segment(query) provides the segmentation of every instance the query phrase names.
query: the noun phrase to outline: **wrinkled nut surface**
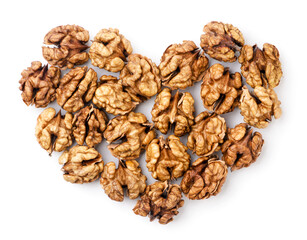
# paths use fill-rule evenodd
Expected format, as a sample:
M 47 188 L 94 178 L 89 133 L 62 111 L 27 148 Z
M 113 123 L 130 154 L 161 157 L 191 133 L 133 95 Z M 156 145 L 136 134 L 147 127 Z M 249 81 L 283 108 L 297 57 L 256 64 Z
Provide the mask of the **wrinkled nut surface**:
M 241 49 L 241 53 L 238 59 L 239 63 L 241 63 L 241 69 L 242 75 L 246 78 L 246 82 L 252 87 L 261 86 L 272 88 L 278 86 L 283 73 L 282 72 L 281 63 L 279 60 L 279 51 L 275 46 L 271 44 L 265 43 L 263 46 L 263 50 L 259 49 L 256 45 L 252 46 L 246 45 Z
M 64 173 L 63 176 L 65 180 L 72 183 L 76 183 L 80 184 L 87 183 L 94 181 L 98 178 L 103 169 L 103 161 L 100 153 L 96 149 L 85 146 L 75 146 L 70 149 L 65 151 L 59 158 L 59 163 L 65 165 L 61 168 Z
M 244 39 L 242 34 L 239 29 L 230 24 L 225 24 L 221 22 L 213 21 L 205 25 L 203 30 L 206 34 L 201 35 L 201 42 L 200 44 L 203 50 L 211 57 L 220 61 L 229 62 L 234 62 L 237 58 L 235 54 L 244 44 Z
M 195 112 L 194 103 L 194 99 L 189 92 L 182 93 L 178 91 L 173 97 L 170 88 L 165 88 L 156 96 L 155 103 L 151 112 L 152 116 L 152 120 L 155 124 L 155 127 L 161 131 L 161 133 L 166 134 L 171 126 L 174 126 L 174 132 L 175 136 L 182 136 L 190 131 L 191 127 L 194 123 L 194 110 Z
M 171 88 L 172 89 L 185 89 L 185 88 L 193 85 L 197 81 L 201 80 L 201 74 L 205 71 L 208 66 L 208 60 L 202 51 L 202 54 L 193 41 L 183 41 L 183 44 L 173 44 L 168 47 L 165 51 L 161 59 L 161 62 L 159 66 L 161 77 L 162 75 L 162 84 Z
M 83 108 L 85 103 L 90 101 L 92 99 L 97 87 L 97 73 L 93 69 L 89 69 L 85 66 L 83 67 L 77 67 L 71 70 L 66 74 L 64 76 L 60 81 L 59 86 L 56 91 L 57 103 L 65 110 L 69 112 L 75 112 Z
M 72 145 L 72 122 L 73 118 L 72 114 L 68 113 L 65 114 L 65 117 L 62 117 L 60 112 L 56 113 L 55 109 L 51 108 L 47 108 L 39 115 L 37 119 L 37 123 L 35 131 L 35 135 L 38 141 L 42 148 L 46 150 L 50 155 L 54 151 L 60 152 L 64 150 L 68 147 Z
M 269 89 L 263 88 L 265 87 L 256 86 L 254 90 L 254 94 L 252 96 L 251 94 L 246 86 L 244 86 L 242 94 L 240 99 L 240 103 L 239 107 L 241 111 L 241 115 L 244 117 L 244 121 L 252 126 L 259 128 L 266 128 L 271 120 L 273 115 L 277 119 L 281 117 L 282 111 L 280 107 L 281 102 L 279 101 L 277 96 L 274 90 L 269 88 Z
M 181 188 L 183 193 L 190 199 L 195 200 L 206 199 L 219 193 L 226 179 L 228 171 L 227 166 L 223 160 L 219 160 L 217 156 L 210 156 L 208 157 L 202 157 L 196 160 L 185 174 L 181 182 Z
M 85 142 L 88 147 L 93 147 L 102 141 L 103 133 L 106 128 L 107 123 L 108 119 L 105 113 L 97 109 L 92 106 L 86 106 L 76 113 L 73 120 L 73 134 L 76 141 L 79 145 L 83 145 Z
M 181 143 L 179 138 L 171 134 L 165 141 L 162 135 L 159 139 L 155 139 L 151 141 L 146 150 L 146 157 L 147 167 L 150 172 L 152 172 L 152 177 L 161 181 L 172 180 L 183 176 L 184 172 L 189 168 L 190 160 L 190 156 L 187 152 L 188 148 L 182 143 Z
M 130 94 L 125 90 L 120 82 L 116 77 L 103 75 L 100 79 L 101 83 L 97 89 L 96 88 L 95 94 L 93 98 L 93 102 L 96 106 L 100 108 L 105 108 L 106 112 L 110 113 L 114 115 L 124 115 L 132 111 L 140 103 L 132 98 Z
M 229 130 L 228 128 L 227 139 L 222 146 L 221 150 L 223 154 L 223 159 L 229 167 L 230 166 L 232 171 L 240 169 L 244 167 L 248 167 L 251 164 L 256 161 L 261 152 L 262 147 L 264 143 L 262 136 L 259 132 L 254 132 L 246 123 L 242 123 Z
M 110 162 L 106 164 L 100 178 L 100 183 L 105 192 L 111 199 L 116 201 L 120 201 L 120 202 L 124 200 L 124 189 L 122 188 L 127 188 L 127 194 L 130 199 L 134 199 L 144 192 L 146 188 L 146 176 L 141 173 L 141 167 L 140 169 L 139 164 L 136 160 L 120 161 L 117 170 L 114 162 Z
M 221 114 L 233 111 L 233 110 L 239 103 L 239 97 L 241 93 L 242 81 L 241 74 L 237 72 L 230 75 L 229 68 L 225 68 L 220 64 L 214 64 L 205 73 L 201 87 L 201 95 L 203 102 L 204 106 L 209 110 L 214 110 L 217 114 Z
M 21 73 L 22 77 L 20 81 L 19 80 L 20 86 L 19 88 L 22 92 L 21 96 L 24 102 L 27 106 L 34 104 L 37 108 L 41 107 L 45 107 L 51 102 L 55 100 L 56 96 L 56 89 L 60 80 L 61 72 L 59 68 L 51 66 L 48 70 L 48 65 L 42 66 L 41 62 L 37 61 L 31 62 L 31 66 L 26 69 Z
M 122 81 L 122 85 L 125 86 L 127 91 L 132 95 L 141 100 L 146 100 L 158 93 L 161 89 L 161 80 L 159 74 L 159 70 L 156 65 L 148 58 L 139 54 L 132 54 L 128 56 L 128 62 L 122 70 L 120 74 L 120 80 Z
M 135 214 L 139 215 L 144 217 L 149 215 L 150 220 L 152 221 L 156 218 L 159 219 L 159 224 L 166 224 L 173 221 L 173 217 L 179 213 L 177 209 L 184 205 L 184 200 L 180 198 L 182 198 L 180 187 L 176 184 L 171 185 L 166 182 L 159 182 L 159 181 L 147 186 L 145 193 L 137 203 L 133 210 Z
M 104 29 L 100 30 L 98 34 L 96 35 L 92 44 L 89 51 L 89 55 L 91 59 L 93 65 L 107 70 L 113 72 L 117 72 L 122 70 L 125 64 L 126 58 L 133 51 L 132 47 L 130 43 L 123 35 L 119 34 L 119 30 L 110 28 L 108 29 Z
M 129 160 L 133 160 L 139 157 L 142 150 L 149 144 L 151 140 L 155 138 L 155 132 L 153 129 L 153 124 L 149 123 L 145 115 L 141 113 L 130 112 L 128 115 L 120 116 L 113 118 L 108 124 L 106 129 L 104 133 L 104 137 L 109 144 L 108 148 L 111 152 L 113 156 L 120 159 Z
M 89 47 L 85 45 L 89 40 L 89 32 L 83 28 L 79 26 L 75 25 L 65 25 L 54 28 L 47 33 L 44 39 L 44 44 L 49 45 L 54 45 L 57 47 L 53 48 L 42 46 L 43 57 L 47 60 L 50 65 L 58 65 L 61 69 L 72 68 L 76 65 L 81 65 L 88 61 L 89 57 L 87 52 L 84 51 Z
M 220 146 L 223 142 L 226 132 L 226 124 L 225 119 L 215 114 L 211 114 L 205 111 L 199 114 L 195 119 L 195 123 L 192 127 L 192 129 L 188 137 L 187 143 L 187 147 L 199 156 L 207 156 L 220 149 Z

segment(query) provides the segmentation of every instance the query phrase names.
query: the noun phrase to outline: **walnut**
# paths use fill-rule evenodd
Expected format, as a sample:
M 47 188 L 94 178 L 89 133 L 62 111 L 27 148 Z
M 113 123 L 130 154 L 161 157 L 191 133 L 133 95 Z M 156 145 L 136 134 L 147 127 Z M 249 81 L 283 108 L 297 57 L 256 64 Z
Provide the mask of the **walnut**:
M 201 35 L 201 46 L 206 53 L 211 57 L 220 61 L 229 62 L 234 62 L 237 58 L 235 54 L 244 44 L 244 39 L 242 34 L 239 29 L 230 24 L 225 24 L 221 22 L 213 21 L 205 25 L 203 30 L 206 34 Z
M 91 59 L 93 65 L 107 70 L 113 72 L 117 72 L 123 69 L 127 56 L 132 53 L 133 49 L 130 43 L 123 35 L 119 34 L 119 30 L 110 28 L 108 29 L 104 29 L 100 30 L 98 34 L 96 35 L 92 44 L 89 51 L 89 55 Z
M 45 107 L 51 102 L 55 100 L 56 96 L 56 89 L 58 85 L 60 78 L 61 72 L 59 68 L 51 66 L 48 70 L 48 65 L 42 66 L 42 63 L 38 61 L 31 62 L 31 67 L 26 69 L 21 73 L 22 77 L 20 81 L 19 80 L 20 86 L 19 88 L 22 92 L 21 96 L 23 100 L 27 106 L 34 104 L 37 108 L 41 107 Z
M 103 133 L 106 127 L 108 120 L 107 116 L 104 112 L 97 109 L 92 106 L 87 106 L 82 108 L 79 112 L 75 114 L 73 121 L 73 134 L 76 141 L 79 145 L 83 145 L 85 141 L 87 146 L 92 147 L 101 142 L 102 140 Z
M 262 139 L 262 135 L 258 132 L 253 133 L 253 130 L 245 123 L 241 123 L 233 128 L 228 129 L 227 135 L 227 139 L 222 146 L 221 150 L 223 154 L 223 159 L 229 167 L 230 166 L 232 171 L 239 169 L 243 167 L 247 167 L 251 164 L 256 161 L 261 152 L 262 147 L 265 141 Z
M 199 114 L 195 119 L 195 125 L 193 125 L 189 136 L 187 142 L 187 147 L 199 156 L 206 156 L 210 155 L 214 152 L 219 150 L 222 143 L 226 133 L 226 124 L 225 119 L 219 116 L 214 113 L 210 114 L 211 113 L 205 111 Z
M 93 98 L 93 102 L 96 106 L 100 108 L 104 108 L 107 112 L 116 115 L 124 115 L 132 111 L 140 103 L 137 101 L 135 101 L 118 80 L 116 77 L 103 75 L 100 79 L 101 83 L 97 89 Z
M 108 143 L 112 143 L 108 147 L 114 157 L 126 160 L 132 160 L 138 158 L 141 152 L 150 142 L 155 136 L 155 132 L 151 123 L 149 123 L 145 115 L 141 113 L 130 112 L 128 115 L 120 116 L 113 118 L 108 124 L 106 129 L 104 133 L 104 137 Z
M 110 162 L 106 164 L 100 179 L 100 183 L 105 192 L 111 199 L 116 201 L 120 201 L 120 202 L 124 200 L 124 192 L 123 188 L 126 187 L 127 189 L 127 194 L 130 199 L 134 199 L 144 192 L 146 188 L 146 176 L 141 173 L 141 167 L 140 169 L 139 164 L 136 160 L 132 160 L 124 161 L 120 160 L 118 168 L 117 170 L 114 162 Z
M 241 53 L 238 60 L 241 64 L 241 69 L 242 75 L 246 78 L 246 82 L 252 87 L 254 88 L 257 86 L 263 86 L 271 88 L 278 86 L 283 73 L 282 72 L 281 64 L 279 60 L 279 52 L 277 48 L 273 45 L 266 43 L 263 46 L 263 50 L 259 49 L 256 45 L 252 46 L 246 45 L 241 49 Z
M 54 28 L 47 33 L 44 39 L 44 44 L 50 45 L 54 45 L 57 47 L 53 48 L 42 46 L 43 57 L 48 61 L 49 64 L 59 66 L 61 69 L 72 68 L 76 65 L 81 65 L 88 61 L 89 55 L 84 51 L 89 47 L 85 43 L 89 41 L 89 32 L 83 28 L 79 26 L 75 25 L 65 25 Z
M 72 183 L 76 183 L 80 184 L 87 183 L 94 181 L 98 178 L 103 169 L 103 161 L 100 153 L 96 149 L 86 146 L 75 146 L 70 149 L 65 151 L 59 158 L 59 163 L 64 165 L 62 169 L 64 173 L 63 176 L 65 180 Z
M 244 118 L 245 122 L 255 127 L 260 128 L 266 128 L 271 120 L 273 115 L 277 119 L 281 116 L 282 112 L 280 106 L 281 102 L 279 101 L 277 96 L 274 90 L 269 88 L 270 89 L 265 89 L 264 87 L 256 86 L 254 90 L 254 95 L 251 94 L 246 86 L 244 86 L 243 89 L 242 95 L 241 95 L 239 108 L 241 109 L 241 114 Z
M 140 100 L 144 100 L 148 99 L 158 93 L 161 89 L 161 80 L 159 74 L 159 70 L 155 64 L 148 58 L 139 54 L 132 54 L 128 56 L 128 62 L 122 70 L 120 74 L 120 79 L 123 85 L 130 94 L 135 96 L 139 98 Z
M 185 88 L 193 85 L 197 81 L 201 80 L 201 74 L 205 71 L 208 66 L 208 60 L 202 51 L 202 54 L 193 41 L 183 41 L 183 44 L 173 44 L 168 47 L 165 51 L 161 59 L 159 67 L 162 78 L 162 84 L 171 88 L 172 89 L 185 89 Z
M 144 217 L 149 215 L 151 221 L 158 217 L 160 224 L 166 224 L 173 221 L 173 217 L 179 213 L 177 209 L 184 205 L 184 200 L 180 198 L 182 198 L 180 187 L 176 184 L 170 184 L 166 182 L 159 182 L 159 181 L 147 186 L 145 193 L 137 203 L 133 210 L 135 214 L 139 215 Z
M 35 133 L 37 140 L 43 149 L 47 150 L 50 155 L 54 151 L 60 152 L 64 150 L 68 147 L 72 145 L 72 122 L 73 118 L 72 114 L 68 113 L 65 114 L 65 117 L 62 117 L 60 112 L 56 113 L 55 109 L 51 108 L 47 108 L 41 113 L 37 119 L 37 123 Z
M 219 160 L 217 156 L 213 155 L 208 157 L 202 157 L 196 160 L 185 174 L 181 182 L 181 188 L 183 193 L 190 199 L 195 200 L 206 199 L 219 193 L 226 179 L 228 171 L 227 170 L 227 166 L 223 160 Z
M 97 87 L 97 74 L 91 67 L 88 71 L 87 65 L 83 67 L 77 67 L 71 70 L 66 74 L 64 76 L 60 81 L 59 87 L 56 91 L 57 103 L 65 110 L 69 112 L 75 112 L 83 108 L 85 103 L 91 101 Z
M 157 139 L 152 140 L 148 146 L 146 150 L 146 157 L 147 167 L 150 172 L 152 172 L 152 177 L 159 180 L 163 181 L 168 180 L 172 180 L 183 176 L 184 172 L 189 168 L 190 160 L 190 156 L 187 152 L 188 148 L 182 143 L 181 143 L 179 138 L 171 134 L 166 140 L 161 136 Z
M 182 136 L 190 131 L 191 127 L 194 123 L 194 100 L 192 96 L 189 92 L 182 93 L 178 91 L 176 93 L 173 97 L 170 88 L 165 88 L 156 96 L 155 103 L 151 112 L 152 116 L 152 120 L 155 124 L 155 127 L 161 131 L 161 133 L 166 134 L 173 123 L 174 127 L 174 134 L 179 137 Z
M 203 81 L 201 87 L 201 95 L 203 102 L 204 106 L 209 110 L 214 110 L 217 114 L 221 114 L 233 111 L 233 110 L 239 103 L 239 97 L 241 93 L 242 81 L 241 74 L 237 72 L 233 74 L 230 74 L 229 68 L 225 68 L 220 64 L 214 64 L 207 70 L 204 76 Z

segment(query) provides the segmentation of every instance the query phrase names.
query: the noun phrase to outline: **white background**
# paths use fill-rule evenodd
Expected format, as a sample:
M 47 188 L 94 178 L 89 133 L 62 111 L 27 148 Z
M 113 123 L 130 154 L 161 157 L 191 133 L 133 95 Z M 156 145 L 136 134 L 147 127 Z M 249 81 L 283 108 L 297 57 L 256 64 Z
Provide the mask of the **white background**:
M 307 85 L 306 66 L 306 26 L 307 18 L 303 1 L 126 1 L 48 1 L 7 1 L 1 4 L 0 22 L 1 26 L 1 95 L 1 111 L 0 124 L 1 128 L 0 221 L 0 239 L 111 239 L 291 239 L 306 239 L 306 217 L 307 213 L 306 182 L 307 159 L 306 154 L 306 91 Z M 203 26 L 211 20 L 216 20 L 231 23 L 243 32 L 247 45 L 257 43 L 260 47 L 266 42 L 276 45 L 280 52 L 284 75 L 276 91 L 282 103 L 283 114 L 281 119 L 272 121 L 268 128 L 259 130 L 263 135 L 265 142 L 262 153 L 258 160 L 248 168 L 230 172 L 220 194 L 207 200 L 193 201 L 186 200 L 173 222 L 165 226 L 134 214 L 132 210 L 136 202 L 128 199 L 121 203 L 110 200 L 101 188 L 98 181 L 88 184 L 74 185 L 64 181 L 57 160 L 60 154 L 54 153 L 51 158 L 37 143 L 34 134 L 36 119 L 42 110 L 26 106 L 21 100 L 18 81 L 22 70 L 30 66 L 31 61 L 38 60 L 45 62 L 41 54 L 41 48 L 44 36 L 51 28 L 65 24 L 78 24 L 90 31 L 91 39 L 102 28 L 119 28 L 121 33 L 131 41 L 135 53 L 140 53 L 149 57 L 158 65 L 163 52 L 171 43 L 179 43 L 183 40 L 193 40 L 198 45 Z M 188 89 L 196 99 L 196 114 L 204 111 L 199 94 L 200 82 Z M 232 127 L 243 120 L 237 109 L 236 111 L 225 115 L 228 126 Z M 151 119 L 150 112 L 154 100 L 153 98 L 136 109 Z M 98 148 L 106 162 L 115 160 L 110 154 L 104 141 Z M 140 160 L 143 171 L 148 177 L 148 183 L 154 182 L 147 171 L 143 154 Z M 234 71 L 239 70 L 239 64 L 227 64 Z M 95 68 L 100 76 L 106 72 Z

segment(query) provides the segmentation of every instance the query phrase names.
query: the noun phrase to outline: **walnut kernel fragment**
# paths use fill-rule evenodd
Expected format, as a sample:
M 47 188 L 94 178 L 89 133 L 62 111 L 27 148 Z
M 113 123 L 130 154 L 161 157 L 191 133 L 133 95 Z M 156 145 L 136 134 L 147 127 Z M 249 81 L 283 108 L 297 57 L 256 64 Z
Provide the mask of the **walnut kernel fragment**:
M 146 188 L 146 176 L 141 173 L 141 167 L 140 169 L 139 164 L 136 160 L 132 160 L 124 161 L 120 160 L 118 168 L 116 170 L 116 166 L 114 162 L 110 162 L 106 164 L 100 178 L 100 183 L 105 192 L 111 199 L 116 201 L 120 201 L 120 202 L 124 200 L 124 188 L 127 188 L 127 194 L 130 199 L 134 199 L 144 192 Z
M 188 198 L 193 200 L 206 199 L 219 193 L 226 179 L 228 171 L 227 170 L 227 166 L 223 160 L 219 160 L 217 156 L 213 155 L 208 157 L 202 157 L 196 160 L 185 174 L 181 182 L 181 187 L 182 191 Z
M 201 42 L 200 44 L 203 50 L 211 57 L 217 60 L 227 62 L 234 62 L 237 58 L 235 54 L 244 44 L 244 39 L 242 34 L 239 29 L 230 24 L 225 24 L 221 22 L 213 21 L 205 25 L 203 30 L 206 34 L 201 35 Z
M 103 169 L 103 163 L 101 155 L 96 149 L 85 146 L 75 146 L 70 149 L 65 151 L 59 158 L 59 163 L 64 165 L 62 169 L 64 173 L 63 176 L 65 180 L 72 183 L 76 183 L 80 184 L 87 183 L 94 181 L 98 178 Z
M 50 45 L 54 45 L 57 47 L 53 48 L 43 46 L 42 48 L 43 56 L 48 62 L 51 65 L 58 65 L 61 69 L 72 68 L 76 65 L 81 65 L 88 61 L 89 55 L 84 51 L 89 47 L 85 45 L 89 40 L 89 32 L 83 28 L 79 26 L 75 25 L 63 25 L 52 29 L 47 33 L 44 39 L 44 44 Z
M 21 96 L 24 102 L 27 106 L 34 104 L 37 108 L 42 107 L 46 107 L 49 103 L 54 101 L 56 97 L 56 89 L 59 83 L 60 79 L 61 72 L 59 68 L 51 66 L 48 70 L 48 65 L 42 66 L 41 62 L 37 61 L 31 62 L 31 67 L 26 69 L 21 73 L 22 77 L 20 81 L 19 80 L 20 86 L 19 88 L 22 92 Z
M 152 172 L 152 177 L 161 181 L 172 180 L 181 177 L 184 173 L 189 167 L 190 161 L 190 156 L 187 152 L 187 147 L 182 143 L 181 143 L 179 138 L 171 134 L 165 141 L 162 136 L 157 139 L 152 140 L 148 146 L 146 150 L 146 157 L 147 167 L 150 172 Z
M 100 30 L 95 37 L 89 51 L 89 55 L 91 59 L 93 65 L 111 72 L 118 72 L 122 70 L 125 64 L 126 58 L 128 55 L 132 53 L 132 48 L 130 42 L 123 35 L 119 34 L 119 30 L 110 28 L 108 29 L 104 29 Z
M 66 74 L 64 76 L 60 81 L 59 87 L 56 92 L 57 102 L 63 109 L 69 112 L 75 112 L 79 110 L 84 107 L 84 104 L 92 100 L 94 94 L 97 87 L 97 74 L 91 67 L 88 71 L 87 65 L 83 67 L 77 67 L 71 70 Z
M 208 66 L 208 60 L 202 51 L 202 54 L 193 41 L 183 41 L 183 44 L 173 44 L 168 47 L 163 54 L 159 67 L 162 78 L 162 84 L 171 88 L 172 89 L 184 89 L 193 85 L 197 81 L 201 80 L 201 74 L 205 71 Z

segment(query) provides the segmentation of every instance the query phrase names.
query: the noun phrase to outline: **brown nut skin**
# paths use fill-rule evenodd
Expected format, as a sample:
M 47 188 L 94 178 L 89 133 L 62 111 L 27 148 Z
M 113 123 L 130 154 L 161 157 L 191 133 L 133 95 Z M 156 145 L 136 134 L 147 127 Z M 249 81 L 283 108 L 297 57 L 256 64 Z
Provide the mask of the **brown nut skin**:
M 159 70 L 156 65 L 148 58 L 139 54 L 132 54 L 128 56 L 128 62 L 122 70 L 121 69 L 120 78 L 122 84 L 130 94 L 140 99 L 140 101 L 146 100 L 150 98 L 156 94 L 161 91 L 161 79 L 159 75 Z
M 227 128 L 226 125 L 225 119 L 219 116 L 214 113 L 210 114 L 211 113 L 205 111 L 199 114 L 195 119 L 195 123 L 192 127 L 192 129 L 188 137 L 187 143 L 187 147 L 199 156 L 207 156 L 220 149 L 220 145 L 223 143 Z
M 132 160 L 124 161 L 120 160 L 118 168 L 116 170 L 116 166 L 114 162 L 110 162 L 106 164 L 100 178 L 100 183 L 105 192 L 109 197 L 110 199 L 121 202 L 124 200 L 124 188 L 127 188 L 127 194 L 130 199 L 134 199 L 144 192 L 146 188 L 146 176 L 141 173 L 141 167 L 140 169 L 139 164 L 136 160 Z
M 145 115 L 141 113 L 130 112 L 128 115 L 120 116 L 113 118 L 108 124 L 106 129 L 104 133 L 104 137 L 109 144 L 108 148 L 111 152 L 114 157 L 125 160 L 133 160 L 138 158 L 141 152 L 155 137 L 155 132 L 153 129 L 153 124 L 149 123 Z M 116 142 L 120 141 L 120 143 L 112 143 L 116 141 Z
M 107 116 L 104 112 L 97 109 L 92 106 L 86 106 L 74 115 L 73 124 L 73 134 L 76 141 L 79 145 L 83 145 L 85 142 L 88 147 L 93 147 L 102 141 L 103 133 L 106 127 L 108 120 Z
M 233 74 L 230 74 L 229 68 L 225 68 L 220 64 L 214 64 L 205 73 L 201 87 L 201 95 L 204 105 L 208 110 L 216 112 L 217 114 L 221 114 L 233 111 L 234 108 L 239 105 L 239 97 L 241 93 L 242 81 L 241 74 L 237 72 Z
M 42 63 L 38 61 L 31 62 L 31 66 L 26 69 L 21 73 L 22 77 L 20 81 L 19 80 L 20 86 L 19 88 L 22 92 L 21 96 L 24 102 L 27 106 L 35 104 L 37 108 L 43 107 L 42 108 L 46 107 L 49 103 L 54 101 L 56 97 L 56 89 L 60 80 L 61 72 L 59 68 L 51 66 L 48 70 L 48 65 L 42 66 Z
M 130 43 L 123 35 L 119 34 L 119 30 L 110 28 L 108 29 L 104 29 L 100 30 L 95 37 L 89 51 L 89 55 L 91 59 L 93 65 L 111 72 L 118 72 L 122 70 L 125 64 L 126 58 L 133 51 L 132 47 Z
M 178 209 L 184 205 L 184 200 L 182 199 L 182 195 L 180 187 L 176 184 L 170 184 L 166 182 L 163 182 L 158 181 L 148 186 L 147 186 L 146 190 L 144 194 L 141 198 L 141 200 L 138 200 L 136 205 L 133 209 L 134 213 L 144 217 L 149 215 L 150 221 L 152 221 L 156 218 L 158 218 L 160 224 L 167 224 L 173 220 L 173 216 L 179 214 Z
M 246 123 L 242 123 L 232 128 L 228 128 L 227 139 L 224 143 L 221 148 L 223 155 L 223 159 L 229 167 L 230 166 L 232 171 L 240 169 L 244 167 L 247 167 L 254 163 L 260 154 L 264 141 L 261 134 L 258 132 L 254 132 Z
M 100 153 L 96 149 L 85 146 L 75 146 L 70 149 L 65 151 L 59 158 L 59 164 L 63 164 L 62 171 L 64 172 L 63 176 L 65 180 L 72 183 L 76 183 L 80 184 L 92 182 L 99 178 L 99 176 L 103 169 L 103 161 Z
M 283 73 L 279 59 L 279 52 L 277 48 L 273 45 L 266 42 L 263 46 L 263 50 L 259 49 L 256 45 L 252 46 L 246 45 L 241 49 L 241 53 L 238 59 L 239 63 L 241 63 L 241 69 L 242 75 L 246 78 L 246 82 L 252 87 L 261 86 L 272 88 L 278 86 Z
M 75 112 L 83 108 L 85 103 L 91 101 L 97 87 L 97 73 L 93 69 L 89 69 L 85 66 L 83 67 L 77 67 L 71 70 L 66 74 L 64 76 L 60 81 L 59 86 L 56 91 L 57 103 L 65 110 L 69 112 Z
M 132 111 L 140 103 L 137 101 L 135 101 L 122 85 L 120 81 L 116 77 L 103 75 L 100 79 L 101 84 L 99 86 L 96 90 L 93 99 L 93 103 L 99 108 L 104 108 L 106 112 L 110 113 L 114 115 L 124 115 Z
M 43 57 L 47 60 L 50 65 L 58 65 L 61 69 L 72 68 L 76 65 L 81 65 L 88 61 L 89 57 L 88 53 L 84 51 L 89 47 L 85 43 L 89 41 L 89 32 L 83 28 L 79 26 L 75 25 L 63 25 L 52 29 L 47 33 L 44 39 L 44 44 L 50 45 L 54 45 L 57 47 L 53 48 L 43 46 L 42 49 Z
M 282 111 L 280 107 L 281 102 L 279 101 L 277 96 L 274 90 L 269 88 L 267 89 L 263 87 L 256 86 L 254 90 L 254 94 L 252 96 L 251 94 L 246 86 L 244 86 L 240 100 L 240 104 L 239 107 L 241 111 L 241 115 L 244 117 L 244 121 L 252 126 L 259 128 L 266 128 L 271 120 L 273 115 L 277 120 L 282 115 Z
M 217 156 L 213 155 L 208 157 L 202 157 L 196 160 L 185 174 L 181 182 L 181 187 L 182 191 L 189 199 L 194 200 L 206 199 L 219 193 L 226 179 L 228 171 L 227 166 L 223 160 L 219 160 Z
M 35 135 L 39 144 L 40 144 L 42 148 L 46 150 L 50 155 L 54 151 L 60 152 L 64 150 L 68 147 L 72 145 L 73 142 L 72 137 L 72 122 L 73 118 L 72 114 L 68 113 L 65 114 L 65 117 L 62 117 L 60 112 L 56 113 L 55 109 L 51 108 L 47 108 L 39 115 L 37 119 L 37 123 L 35 131 Z
M 146 157 L 147 167 L 150 172 L 152 172 L 152 177 L 161 181 L 172 180 L 183 176 L 184 172 L 189 168 L 190 162 L 190 156 L 187 152 L 188 148 L 182 143 L 181 143 L 179 138 L 171 134 L 165 141 L 162 135 L 157 139 L 152 140 L 146 149 Z
M 165 88 L 156 96 L 155 103 L 151 112 L 152 116 L 152 120 L 155 124 L 156 128 L 162 132 L 160 133 L 167 134 L 170 126 L 174 126 L 174 134 L 179 137 L 184 135 L 190 131 L 191 127 L 194 123 L 194 110 L 195 112 L 194 103 L 194 99 L 189 92 L 182 93 L 178 91 L 173 97 L 170 88 Z
M 202 54 L 193 41 L 183 41 L 183 44 L 173 44 L 168 47 L 165 51 L 161 59 L 159 67 L 162 78 L 162 84 L 171 88 L 172 89 L 184 89 L 193 85 L 193 84 L 201 79 L 201 74 L 207 69 L 208 65 L 208 60 L 202 51 Z
M 234 62 L 237 58 L 235 54 L 244 44 L 244 39 L 242 34 L 239 29 L 230 24 L 225 24 L 221 22 L 213 21 L 205 25 L 203 30 L 206 34 L 201 35 L 201 42 L 200 44 L 203 50 L 211 57 L 217 60 L 227 62 Z

